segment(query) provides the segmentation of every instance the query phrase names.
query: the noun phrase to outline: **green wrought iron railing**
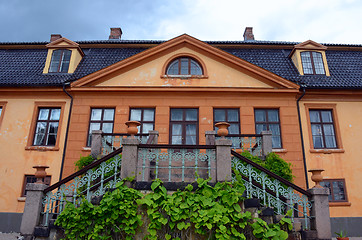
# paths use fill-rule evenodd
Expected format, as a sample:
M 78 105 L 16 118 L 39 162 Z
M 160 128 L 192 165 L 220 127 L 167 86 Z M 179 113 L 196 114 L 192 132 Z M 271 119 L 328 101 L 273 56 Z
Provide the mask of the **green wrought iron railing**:
M 232 149 L 240 149 L 243 151 L 249 151 L 252 155 L 257 156 L 262 156 L 262 134 L 229 134 L 226 138 L 231 140 L 232 142 Z M 216 139 L 217 139 L 221 138 L 216 135 Z
M 137 172 L 140 172 L 142 176 L 142 181 L 147 181 L 158 178 L 166 182 L 194 182 L 198 177 L 207 178 L 215 175 L 216 167 L 216 159 L 215 146 L 209 145 L 158 145 L 140 144 L 138 152 L 138 161 Z
M 292 221 L 295 218 L 304 218 L 304 228 L 309 230 L 310 214 L 310 210 L 313 204 L 308 200 L 311 195 L 310 193 L 275 174 L 239 154 L 232 150 L 232 165 L 233 169 L 238 171 L 242 176 L 246 189 L 246 194 L 247 198 L 258 198 L 264 206 L 271 207 L 278 214 L 285 214 L 288 209 L 293 209 Z
M 110 154 L 92 163 L 75 173 L 65 178 L 59 182 L 49 187 L 44 190 L 45 196 L 43 199 L 43 209 L 42 213 L 44 226 L 48 225 L 50 219 L 54 218 L 61 213 L 67 201 L 75 204 L 79 203 L 84 198 L 90 201 L 92 196 L 101 196 L 108 190 L 106 189 L 114 188 L 117 182 L 121 181 L 120 175 L 122 147 L 120 148 Z
M 101 151 L 103 156 L 107 155 L 118 149 L 122 146 L 123 139 L 129 136 L 129 134 L 125 133 L 102 133 L 102 151 Z M 139 142 L 144 144 L 148 142 L 149 138 L 149 134 L 138 134 L 134 136 L 139 140 Z

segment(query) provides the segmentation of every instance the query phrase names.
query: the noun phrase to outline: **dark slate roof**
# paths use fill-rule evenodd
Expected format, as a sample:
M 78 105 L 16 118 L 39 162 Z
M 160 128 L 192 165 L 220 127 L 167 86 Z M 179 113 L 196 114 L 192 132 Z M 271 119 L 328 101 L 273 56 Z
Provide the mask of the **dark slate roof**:
M 309 88 L 345 88 L 362 89 L 362 51 L 326 50 L 326 56 L 331 76 L 329 77 L 322 75 L 301 76 L 288 56 L 291 50 L 290 46 L 294 45 L 299 43 L 293 42 L 257 41 L 206 41 L 206 43 L 217 45 L 223 45 L 244 44 L 267 45 L 285 45 L 287 49 L 233 48 L 221 48 L 221 49 L 284 78 L 299 84 L 307 86 Z M 15 86 L 19 87 L 38 86 L 61 86 L 64 82 L 76 80 L 115 63 L 145 50 L 147 48 L 134 48 L 130 46 L 121 48 L 82 48 L 85 55 L 73 74 L 66 74 L 62 73 L 52 74 L 42 74 L 47 54 L 47 49 L 0 49 L 0 86 L 5 87 Z M 116 44 L 120 43 L 125 44 L 159 44 L 166 41 L 150 40 L 102 40 L 100 41 L 78 41 L 79 44 L 108 44 L 112 43 Z M 44 45 L 49 42 L 36 42 L 28 43 L 0 43 L 0 45 Z M 355 45 L 323 44 L 327 46 L 362 47 L 362 45 Z

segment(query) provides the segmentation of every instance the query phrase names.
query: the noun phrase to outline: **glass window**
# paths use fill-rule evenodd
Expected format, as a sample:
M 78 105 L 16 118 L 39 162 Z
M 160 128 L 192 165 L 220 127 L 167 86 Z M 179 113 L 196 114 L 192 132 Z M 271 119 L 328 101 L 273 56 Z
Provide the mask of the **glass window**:
M 170 140 L 171 144 L 195 145 L 198 144 L 198 109 L 171 109 L 170 115 Z
M 329 200 L 331 202 L 347 201 L 346 189 L 345 184 L 345 180 L 343 179 L 334 179 L 328 180 L 330 179 L 324 179 L 323 182 L 320 183 L 322 187 L 329 188 L 330 191 Z
M 272 133 L 272 148 L 282 148 L 281 135 L 280 125 L 279 114 L 279 110 L 277 109 L 255 109 L 255 124 L 256 134 L 260 134 L 263 131 L 271 131 Z
M 53 51 L 50 65 L 49 69 L 49 73 L 59 72 L 63 73 L 67 73 L 68 72 L 71 55 L 71 50 L 68 50 L 64 49 L 62 50 L 55 50 Z
M 37 179 L 34 175 L 25 175 L 23 185 L 21 197 L 25 197 L 26 195 L 26 184 L 29 183 L 34 183 L 38 180 Z M 51 182 L 51 176 L 46 176 L 43 180 L 44 184 L 48 185 L 49 186 Z
M 36 146 L 55 146 L 57 137 L 59 122 L 61 109 L 59 108 L 39 108 L 38 116 L 37 119 L 35 133 L 33 141 L 33 145 Z
M 115 110 L 112 108 L 92 108 L 91 111 L 89 128 L 87 142 L 87 146 L 91 146 L 92 136 L 92 131 L 95 130 L 101 130 L 105 133 L 111 133 L 113 132 L 114 118 L 114 114 Z
M 1 118 L 2 111 L 2 107 L 0 105 L 0 116 Z
M 318 52 L 301 52 L 301 58 L 303 69 L 304 74 L 321 75 L 325 74 L 324 66 L 322 56 L 322 54 Z
M 239 109 L 214 109 L 214 127 L 217 122 L 228 122 L 230 125 L 228 129 L 229 131 L 229 135 L 238 134 L 240 134 L 240 128 L 239 113 Z M 216 129 L 214 130 L 217 130 L 217 128 L 215 127 Z
M 337 148 L 336 138 L 335 133 L 332 112 L 332 110 L 309 110 L 312 134 L 313 142 L 314 149 L 333 148 Z
M 172 61 L 167 68 L 166 73 L 168 75 L 202 75 L 203 73 L 202 69 L 199 63 L 196 61 L 190 58 L 186 57 L 181 57 L 183 58 L 178 58 Z
M 138 128 L 138 133 L 143 134 L 147 134 L 149 131 L 154 130 L 155 122 L 155 109 L 151 108 L 134 108 L 130 110 L 130 118 L 128 118 L 132 121 L 137 121 L 141 123 L 140 127 L 139 125 Z

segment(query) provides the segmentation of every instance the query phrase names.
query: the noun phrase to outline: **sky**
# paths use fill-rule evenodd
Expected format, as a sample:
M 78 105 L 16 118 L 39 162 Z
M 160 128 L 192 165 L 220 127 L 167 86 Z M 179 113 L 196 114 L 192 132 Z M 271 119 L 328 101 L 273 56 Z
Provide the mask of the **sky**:
M 322 43 L 362 44 L 362 0 L 218 0 L 56 0 L 0 0 L 0 42 L 50 41 L 50 34 L 57 33 L 73 41 L 84 40 L 104 40 L 108 39 L 111 27 L 121 27 L 123 32 L 122 39 L 129 40 L 168 40 L 185 33 L 201 40 L 243 40 L 244 27 L 253 27 L 254 36 L 257 40 L 302 42 L 310 39 Z

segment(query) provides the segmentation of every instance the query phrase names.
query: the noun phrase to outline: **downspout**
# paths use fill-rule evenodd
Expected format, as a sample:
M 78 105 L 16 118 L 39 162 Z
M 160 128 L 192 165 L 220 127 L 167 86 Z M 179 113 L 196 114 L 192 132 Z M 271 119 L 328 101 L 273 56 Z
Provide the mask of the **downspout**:
M 67 141 L 68 137 L 69 129 L 71 115 L 73 103 L 73 98 L 65 88 L 66 84 L 67 85 L 69 86 L 70 84 L 68 81 L 67 83 L 63 83 L 63 90 L 65 94 L 69 96 L 71 100 L 69 110 L 67 125 L 65 137 L 63 153 L 62 158 L 61 167 L 60 172 L 59 181 L 61 181 L 63 172 L 65 158 L 67 145 Z
M 303 161 L 305 171 L 306 187 L 308 189 L 309 189 L 308 176 L 307 171 L 306 158 L 305 153 L 304 140 L 302 128 L 301 118 L 300 113 L 299 102 L 304 96 L 306 94 L 305 87 L 304 85 L 301 85 L 302 91 L 303 89 L 303 93 L 297 100 L 297 108 L 299 124 L 301 140 L 302 147 Z

